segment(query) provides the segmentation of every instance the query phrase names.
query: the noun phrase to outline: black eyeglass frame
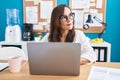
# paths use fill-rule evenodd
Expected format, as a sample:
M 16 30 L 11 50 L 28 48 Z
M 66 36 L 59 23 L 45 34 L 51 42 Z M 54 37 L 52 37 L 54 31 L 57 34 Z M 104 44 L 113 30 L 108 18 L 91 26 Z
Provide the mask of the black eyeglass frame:
M 74 19 L 75 15 L 75 13 L 71 12 L 68 16 L 64 15 L 62 15 L 59 17 L 59 21 L 60 20 L 63 22 L 67 21 L 69 19 Z M 64 19 L 66 20 L 63 20 Z

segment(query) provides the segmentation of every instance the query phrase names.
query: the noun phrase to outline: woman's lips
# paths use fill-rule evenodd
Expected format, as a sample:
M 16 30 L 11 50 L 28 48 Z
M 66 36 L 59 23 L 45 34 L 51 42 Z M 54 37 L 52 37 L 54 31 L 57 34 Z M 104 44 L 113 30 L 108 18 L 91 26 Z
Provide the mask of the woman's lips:
M 66 25 L 69 26 L 72 24 L 70 23 L 68 24 Z

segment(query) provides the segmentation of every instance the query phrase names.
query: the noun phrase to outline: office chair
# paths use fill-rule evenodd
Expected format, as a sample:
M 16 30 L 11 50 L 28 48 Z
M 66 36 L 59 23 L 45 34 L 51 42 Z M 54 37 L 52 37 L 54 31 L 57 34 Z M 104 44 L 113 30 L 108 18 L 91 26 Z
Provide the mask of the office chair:
M 8 60 L 9 57 L 16 56 L 22 56 L 23 61 L 24 60 L 28 60 L 27 59 L 23 50 L 17 47 L 3 47 L 1 48 L 0 49 L 0 60 Z

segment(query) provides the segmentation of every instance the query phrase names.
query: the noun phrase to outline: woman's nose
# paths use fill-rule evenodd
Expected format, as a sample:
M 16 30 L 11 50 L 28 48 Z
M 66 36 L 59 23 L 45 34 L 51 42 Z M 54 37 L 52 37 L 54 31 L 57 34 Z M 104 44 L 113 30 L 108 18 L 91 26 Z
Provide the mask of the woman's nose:
M 68 22 L 72 21 L 71 20 L 68 16 L 67 21 Z

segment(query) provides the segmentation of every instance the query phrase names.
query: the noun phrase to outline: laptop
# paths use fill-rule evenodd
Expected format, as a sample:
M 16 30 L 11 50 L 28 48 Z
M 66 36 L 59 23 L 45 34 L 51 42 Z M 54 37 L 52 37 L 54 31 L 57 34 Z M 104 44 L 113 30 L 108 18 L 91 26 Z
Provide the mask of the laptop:
M 31 75 L 79 75 L 80 69 L 80 57 L 81 47 L 80 43 L 69 43 L 53 42 L 28 42 L 27 44 L 28 56 L 29 66 L 29 70 Z

